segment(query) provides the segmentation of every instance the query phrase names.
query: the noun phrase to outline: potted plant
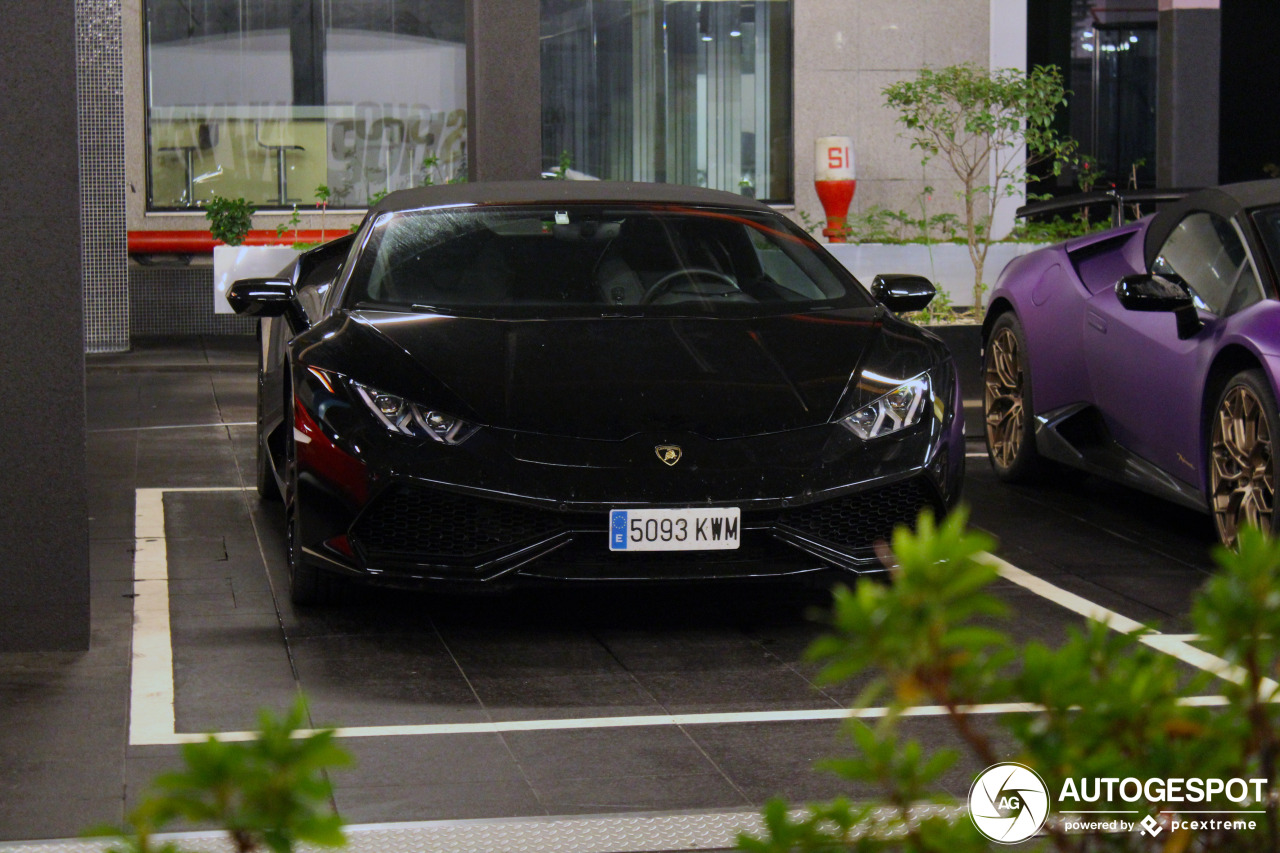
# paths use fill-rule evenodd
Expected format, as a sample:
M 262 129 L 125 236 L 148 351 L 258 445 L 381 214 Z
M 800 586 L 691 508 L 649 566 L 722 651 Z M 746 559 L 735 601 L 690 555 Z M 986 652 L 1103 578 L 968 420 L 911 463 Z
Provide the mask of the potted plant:
M 243 278 L 266 277 L 274 275 L 297 258 L 298 250 L 291 245 L 243 245 L 251 228 L 254 205 L 243 198 L 230 199 L 215 195 L 205 204 L 205 216 L 210 222 L 211 235 L 222 244 L 213 248 L 214 274 L 214 313 L 233 313 L 224 296 L 232 283 Z

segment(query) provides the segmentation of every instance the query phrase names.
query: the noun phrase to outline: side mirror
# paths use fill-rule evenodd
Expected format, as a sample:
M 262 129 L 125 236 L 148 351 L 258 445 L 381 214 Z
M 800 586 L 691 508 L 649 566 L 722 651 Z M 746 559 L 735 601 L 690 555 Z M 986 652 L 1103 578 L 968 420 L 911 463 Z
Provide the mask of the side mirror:
M 1172 274 L 1137 274 L 1123 277 L 1114 288 L 1120 304 L 1127 310 L 1146 312 L 1159 312 L 1174 313 L 1177 323 L 1177 331 L 1179 339 L 1186 339 L 1196 334 L 1203 327 L 1194 303 L 1194 294 L 1180 277 Z
M 310 325 L 297 299 L 292 282 L 286 279 L 252 278 L 239 280 L 232 284 L 227 293 L 227 301 L 236 313 L 249 316 L 270 317 L 285 316 L 296 331 L 303 331 Z
M 872 296 L 891 310 L 897 313 L 921 310 L 925 308 L 936 294 L 936 289 L 930 281 L 922 276 L 906 274 L 879 274 L 873 280 L 871 291 Z

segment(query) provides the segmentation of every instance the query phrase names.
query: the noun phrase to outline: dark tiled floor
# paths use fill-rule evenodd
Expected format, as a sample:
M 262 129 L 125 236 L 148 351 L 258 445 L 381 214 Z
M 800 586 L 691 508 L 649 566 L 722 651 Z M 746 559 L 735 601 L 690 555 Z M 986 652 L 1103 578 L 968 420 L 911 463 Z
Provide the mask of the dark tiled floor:
M 127 746 L 135 489 L 230 486 L 230 492 L 169 492 L 164 500 L 178 731 L 193 732 L 250 728 L 260 706 L 283 707 L 304 691 L 315 723 L 357 727 L 835 708 L 852 700 L 866 683 L 821 687 L 803 652 L 819 630 L 809 615 L 823 598 L 811 592 L 771 587 L 531 593 L 484 599 L 360 590 L 340 609 L 295 611 L 280 594 L 285 588 L 281 509 L 239 488 L 252 479 L 253 443 L 253 422 L 256 356 L 252 338 L 154 343 L 125 355 L 90 358 L 88 380 L 93 648 L 86 654 L 0 656 L 0 839 L 67 837 L 101 821 L 119 821 L 155 774 L 177 766 L 176 746 Z M 802 799 L 863 793 L 812 764 L 845 749 L 835 721 L 811 720 L 359 737 L 343 740 L 358 764 L 334 775 L 336 805 L 353 822 L 755 807 L 773 795 Z M 1201 519 L 1155 502 L 1135 514 L 1132 494 L 1089 482 L 1032 493 L 997 486 L 973 459 L 966 491 L 976 522 L 1000 535 L 1009 560 L 1127 615 L 1180 627 L 1187 599 L 1208 568 L 1205 552 L 1211 534 Z M 1056 605 L 1006 584 L 1000 590 L 1015 611 L 1014 634 L 1056 642 L 1079 620 Z M 932 745 L 949 741 L 939 720 L 913 720 L 911 733 Z M 976 768 L 961 763 L 948 782 L 961 791 Z

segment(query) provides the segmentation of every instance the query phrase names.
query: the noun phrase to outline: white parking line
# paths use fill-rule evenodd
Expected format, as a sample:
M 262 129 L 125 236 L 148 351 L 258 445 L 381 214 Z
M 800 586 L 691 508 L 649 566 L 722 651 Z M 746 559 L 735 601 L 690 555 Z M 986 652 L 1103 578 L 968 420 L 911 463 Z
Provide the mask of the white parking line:
M 192 429 L 202 429 L 232 427 L 256 426 L 256 422 L 220 422 L 207 424 L 188 424 L 135 427 L 106 428 L 90 429 L 88 433 L 106 433 L 163 430 Z
M 134 620 L 132 637 L 131 694 L 129 717 L 130 745 L 173 743 L 175 730 L 173 654 L 170 618 L 167 550 L 163 498 L 165 492 L 199 492 L 244 491 L 239 487 L 220 488 L 139 488 L 135 492 Z
M 1096 603 L 1054 585 L 993 555 L 987 554 L 982 558 L 990 564 L 997 567 L 1002 577 L 1014 583 L 1087 618 L 1100 622 L 1121 633 L 1133 633 L 1146 630 L 1138 639 L 1146 645 L 1223 679 L 1239 684 L 1244 682 L 1247 676 L 1243 669 L 1190 644 L 1187 639 L 1196 635 L 1172 635 L 1146 629 L 1143 624 L 1114 612 Z M 1275 696 L 1280 685 L 1270 679 L 1264 679 L 1259 688 L 1262 696 Z
M 464 734 L 490 734 L 527 731 L 590 730 L 613 728 L 713 725 L 772 722 L 789 722 L 881 718 L 890 710 L 881 706 L 861 709 L 831 708 L 778 711 L 687 714 L 665 714 L 609 717 L 519 720 L 484 722 L 347 727 L 335 728 L 335 737 L 354 738 Z M 963 707 L 964 712 L 979 715 L 1034 712 L 1039 707 L 1024 703 L 995 703 Z M 145 745 L 172 745 L 202 741 L 208 738 L 209 734 L 183 733 L 151 734 Z M 940 717 L 950 713 L 945 706 L 917 706 L 902 712 L 907 717 Z M 253 731 L 215 732 L 217 739 L 231 741 L 249 740 L 257 736 Z M 310 734 L 313 730 L 301 730 L 299 736 Z
M 133 628 L 129 738 L 130 745 L 170 745 L 205 740 L 208 733 L 179 733 L 176 727 L 172 637 L 169 608 L 169 584 L 163 496 L 171 492 L 241 492 L 243 487 L 141 488 L 136 491 Z M 337 729 L 337 736 L 346 738 L 614 728 L 646 726 L 675 726 L 829 720 L 883 717 L 887 708 L 876 707 L 860 709 L 828 708 L 752 712 L 681 714 L 353 727 Z M 990 554 L 982 557 L 998 568 L 1002 577 L 1068 609 L 1122 632 L 1142 630 L 1141 624 L 1039 578 Z M 1237 681 L 1242 677 L 1238 668 L 1187 643 L 1189 635 L 1168 635 L 1150 632 L 1140 639 L 1149 646 L 1219 676 Z M 1039 709 L 1026 703 L 1002 703 L 967 707 L 969 714 L 1029 713 Z M 949 710 L 940 706 L 920 706 L 905 711 L 906 716 L 925 717 L 944 716 Z M 1225 705 L 1221 696 L 1200 696 L 1186 699 L 1186 705 Z M 252 731 L 215 732 L 222 740 L 246 740 L 256 736 Z M 1270 681 L 1268 690 L 1277 689 Z

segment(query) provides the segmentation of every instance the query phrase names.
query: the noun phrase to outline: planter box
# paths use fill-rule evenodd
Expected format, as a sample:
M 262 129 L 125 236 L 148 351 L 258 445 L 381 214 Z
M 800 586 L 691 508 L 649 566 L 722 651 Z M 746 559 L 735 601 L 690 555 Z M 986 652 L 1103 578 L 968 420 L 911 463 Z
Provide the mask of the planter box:
M 974 324 L 925 326 L 929 331 L 940 337 L 950 350 L 954 359 L 964 401 L 965 435 L 970 438 L 982 438 L 984 431 L 982 416 L 982 399 L 984 391 L 981 356 L 981 326 Z
M 864 243 L 860 244 L 829 244 L 824 246 L 868 288 L 876 274 L 884 273 L 905 273 L 921 275 L 932 281 L 940 293 L 946 293 L 954 305 L 968 307 L 972 301 L 974 270 L 966 245 L 953 243 L 915 244 L 891 244 Z M 1047 244 L 1021 243 L 997 243 L 990 246 L 983 275 L 989 285 L 994 283 L 1006 264 L 1014 258 L 1040 248 Z
M 301 251 L 288 246 L 236 246 L 218 245 L 213 248 L 214 271 L 213 302 L 215 314 L 234 314 L 226 299 L 226 293 L 232 283 L 240 279 L 270 277 L 277 275 L 297 258 Z

